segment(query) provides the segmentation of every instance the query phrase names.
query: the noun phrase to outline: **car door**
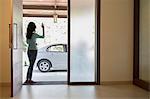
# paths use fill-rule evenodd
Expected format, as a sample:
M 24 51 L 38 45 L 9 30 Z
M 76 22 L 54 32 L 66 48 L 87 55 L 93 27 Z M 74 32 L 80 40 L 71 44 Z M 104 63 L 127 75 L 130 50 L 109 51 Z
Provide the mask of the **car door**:
M 49 58 L 52 64 L 53 69 L 62 70 L 66 70 L 67 68 L 67 53 L 63 44 L 59 44 L 57 45 L 53 45 L 49 47 L 47 51 L 48 51 L 49 55 L 50 58 Z

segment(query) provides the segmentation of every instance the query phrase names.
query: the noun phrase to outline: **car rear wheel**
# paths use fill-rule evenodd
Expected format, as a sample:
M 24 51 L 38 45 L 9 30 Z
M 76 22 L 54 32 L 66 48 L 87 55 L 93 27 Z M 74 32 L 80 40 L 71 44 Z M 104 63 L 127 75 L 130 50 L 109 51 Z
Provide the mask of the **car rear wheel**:
M 49 60 L 45 59 L 40 59 L 42 60 L 39 60 L 37 64 L 38 68 L 41 72 L 46 72 L 50 71 L 50 69 L 52 66 L 51 62 Z

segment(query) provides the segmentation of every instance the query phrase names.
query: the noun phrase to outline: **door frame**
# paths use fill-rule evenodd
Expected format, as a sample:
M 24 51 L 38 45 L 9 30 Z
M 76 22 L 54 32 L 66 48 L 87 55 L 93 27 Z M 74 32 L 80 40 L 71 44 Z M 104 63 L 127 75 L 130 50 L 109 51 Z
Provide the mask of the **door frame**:
M 100 17 L 100 11 L 101 5 L 100 7 L 101 3 L 101 0 L 95 0 L 95 11 L 96 9 L 95 14 L 96 12 L 95 19 L 95 29 L 97 34 L 96 35 L 96 42 L 97 40 L 96 45 L 96 57 L 97 55 L 96 59 L 96 63 L 97 61 L 96 66 L 96 75 L 95 73 L 96 81 L 94 82 L 70 82 L 70 22 L 71 24 L 70 16 L 70 12 L 71 4 L 70 0 L 68 0 L 68 78 L 67 82 L 68 80 L 68 85 L 100 85 L 100 20 L 101 22 Z
M 140 79 L 139 76 L 139 57 L 140 59 L 139 54 L 139 49 L 140 51 L 139 47 L 139 43 L 140 33 L 139 35 L 140 29 L 140 0 L 134 0 L 134 50 L 132 51 L 134 51 L 133 55 L 134 53 L 133 57 L 133 61 L 134 59 L 133 64 L 133 84 L 134 84 L 144 89 L 149 90 L 150 90 L 150 83 L 147 82 Z
M 101 22 L 100 17 L 100 13 L 101 15 L 100 11 L 101 5 L 100 7 L 101 3 L 101 0 L 95 0 L 95 14 L 96 12 L 95 19 L 95 29 L 97 34 L 96 35 L 96 42 L 97 40 L 96 45 L 96 57 L 97 55 L 96 60 L 96 71 L 95 75 L 96 79 L 95 77 L 96 81 L 94 82 L 70 82 L 70 25 L 71 21 L 70 14 L 71 10 L 70 12 L 71 4 L 70 0 L 68 0 L 68 65 L 67 80 L 67 84 L 70 85 L 100 85 L 100 20 Z M 13 74 L 10 75 L 13 76 Z

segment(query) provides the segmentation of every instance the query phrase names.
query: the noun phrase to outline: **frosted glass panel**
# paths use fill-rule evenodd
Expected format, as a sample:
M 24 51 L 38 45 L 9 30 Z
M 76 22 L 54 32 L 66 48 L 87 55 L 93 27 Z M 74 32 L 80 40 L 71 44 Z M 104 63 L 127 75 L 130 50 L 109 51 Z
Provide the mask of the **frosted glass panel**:
M 139 77 L 140 75 L 140 79 L 145 81 L 150 82 L 150 0 L 140 0 L 140 65 L 139 65 L 140 67 L 139 68 L 140 72 Z
M 95 49 L 96 45 L 95 38 L 96 34 L 95 33 L 95 0 L 70 0 L 71 4 L 71 29 L 70 36 L 71 34 L 70 55 L 70 82 L 94 82 L 95 80 Z

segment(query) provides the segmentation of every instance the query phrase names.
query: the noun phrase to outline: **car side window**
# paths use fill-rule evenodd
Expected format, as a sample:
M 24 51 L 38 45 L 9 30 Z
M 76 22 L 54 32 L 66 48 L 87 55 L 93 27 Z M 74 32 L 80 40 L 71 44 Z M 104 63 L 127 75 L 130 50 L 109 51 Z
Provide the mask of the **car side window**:
M 48 48 L 49 53 L 50 51 L 55 52 L 64 52 L 64 48 L 63 45 L 55 45 Z

